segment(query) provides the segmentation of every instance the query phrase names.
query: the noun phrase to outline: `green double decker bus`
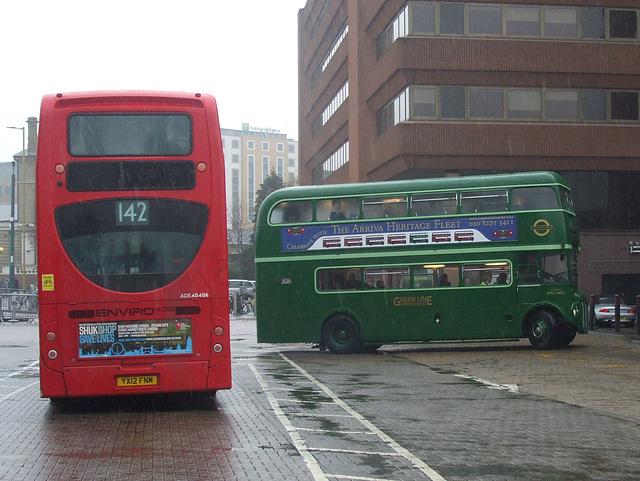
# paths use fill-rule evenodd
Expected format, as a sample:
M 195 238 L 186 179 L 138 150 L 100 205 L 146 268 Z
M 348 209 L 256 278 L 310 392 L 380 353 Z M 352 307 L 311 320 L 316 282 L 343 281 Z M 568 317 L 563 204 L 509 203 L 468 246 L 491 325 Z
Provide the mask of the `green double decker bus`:
M 285 188 L 268 195 L 258 214 L 256 228 L 256 305 L 258 343 L 314 343 L 335 353 L 351 353 L 374 350 L 384 344 L 482 340 L 529 339 L 534 348 L 545 349 L 568 345 L 578 333 L 587 333 L 585 298 L 577 289 L 577 256 L 580 249 L 576 218 L 569 188 L 561 176 L 551 172 L 524 173 Z

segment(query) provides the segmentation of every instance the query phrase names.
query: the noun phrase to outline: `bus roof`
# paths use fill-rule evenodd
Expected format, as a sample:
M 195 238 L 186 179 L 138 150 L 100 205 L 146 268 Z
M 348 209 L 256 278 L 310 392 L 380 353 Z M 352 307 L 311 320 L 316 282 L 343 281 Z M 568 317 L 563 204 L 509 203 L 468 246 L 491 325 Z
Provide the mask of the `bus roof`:
M 363 195 L 379 195 L 399 193 L 442 191 L 475 190 L 485 188 L 507 188 L 523 186 L 550 185 L 559 185 L 569 188 L 566 182 L 558 173 L 547 171 L 537 171 L 503 174 L 430 178 L 363 183 L 337 184 L 289 187 L 278 190 L 270 194 L 264 202 L 265 207 L 284 200 L 358 196 Z

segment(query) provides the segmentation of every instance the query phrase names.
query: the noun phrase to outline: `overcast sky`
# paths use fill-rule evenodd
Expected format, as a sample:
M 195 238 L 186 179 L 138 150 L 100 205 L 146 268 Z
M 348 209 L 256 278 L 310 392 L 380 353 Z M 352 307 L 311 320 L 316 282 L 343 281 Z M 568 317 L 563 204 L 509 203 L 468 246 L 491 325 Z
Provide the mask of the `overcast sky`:
M 40 100 L 44 94 L 61 92 L 134 89 L 203 92 L 212 94 L 217 98 L 222 128 L 240 129 L 243 122 L 260 127 L 272 127 L 297 140 L 297 14 L 307 0 L 229 0 L 112 0 L 108 2 L 84 0 L 2 0 L 0 4 L 0 38 L 2 66 L 0 117 L 0 162 L 9 162 L 22 148 L 21 131 L 6 129 L 7 126 L 25 127 L 29 116 L 39 117 Z

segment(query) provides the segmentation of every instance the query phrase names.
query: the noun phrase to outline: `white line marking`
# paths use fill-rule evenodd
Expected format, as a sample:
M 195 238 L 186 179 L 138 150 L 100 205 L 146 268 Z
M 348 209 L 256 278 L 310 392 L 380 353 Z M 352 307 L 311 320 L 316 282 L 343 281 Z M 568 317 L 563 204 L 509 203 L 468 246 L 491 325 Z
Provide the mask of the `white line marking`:
M 0 402 L 4 401 L 17 394 L 34 386 L 38 384 L 39 382 L 40 381 L 36 381 L 26 386 L 24 386 L 9 393 L 0 398 Z
M 499 390 L 505 390 L 512 393 L 519 393 L 519 388 L 517 384 L 500 384 L 494 383 L 490 381 L 475 377 L 463 374 L 455 374 L 455 376 L 461 378 L 471 380 L 481 384 L 490 389 Z
M 433 481 L 446 481 L 444 478 L 426 463 L 403 447 L 359 413 L 354 410 L 335 394 L 327 387 L 308 373 L 301 367 L 281 353 L 278 354 L 292 366 L 296 368 L 301 374 L 316 385 L 326 394 L 330 397 L 341 407 L 355 418 L 368 429 L 376 434 L 380 439 L 386 443 L 395 451 L 410 462 L 417 468 L 429 477 Z
M 12 377 L 22 374 L 27 371 L 30 371 L 39 364 L 39 361 L 35 361 L 30 364 L 16 371 L 12 372 L 5 377 L 0 379 L 0 382 Z
M 328 481 L 328 478 L 322 470 L 313 455 L 309 453 L 305 443 L 296 429 L 291 423 L 280 407 L 275 397 L 259 372 L 252 364 L 248 364 L 262 388 L 276 416 L 288 433 L 295 447 L 300 454 L 315 480 L 322 481 Z

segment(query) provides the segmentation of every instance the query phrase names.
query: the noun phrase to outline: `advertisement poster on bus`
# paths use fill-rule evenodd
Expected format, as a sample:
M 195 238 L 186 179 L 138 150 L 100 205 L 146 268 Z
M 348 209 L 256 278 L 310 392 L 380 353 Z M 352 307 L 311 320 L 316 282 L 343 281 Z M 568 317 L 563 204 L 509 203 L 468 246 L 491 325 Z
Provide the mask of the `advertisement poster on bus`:
M 282 251 L 286 252 L 330 249 L 353 248 L 397 247 L 428 244 L 441 245 L 467 243 L 517 241 L 516 215 L 499 215 L 497 216 L 396 220 L 369 222 L 347 222 L 289 227 L 282 227 Z
M 158 355 L 175 354 L 189 354 L 193 352 L 191 333 L 191 319 L 124 321 L 79 323 L 79 358 L 85 358 Z

